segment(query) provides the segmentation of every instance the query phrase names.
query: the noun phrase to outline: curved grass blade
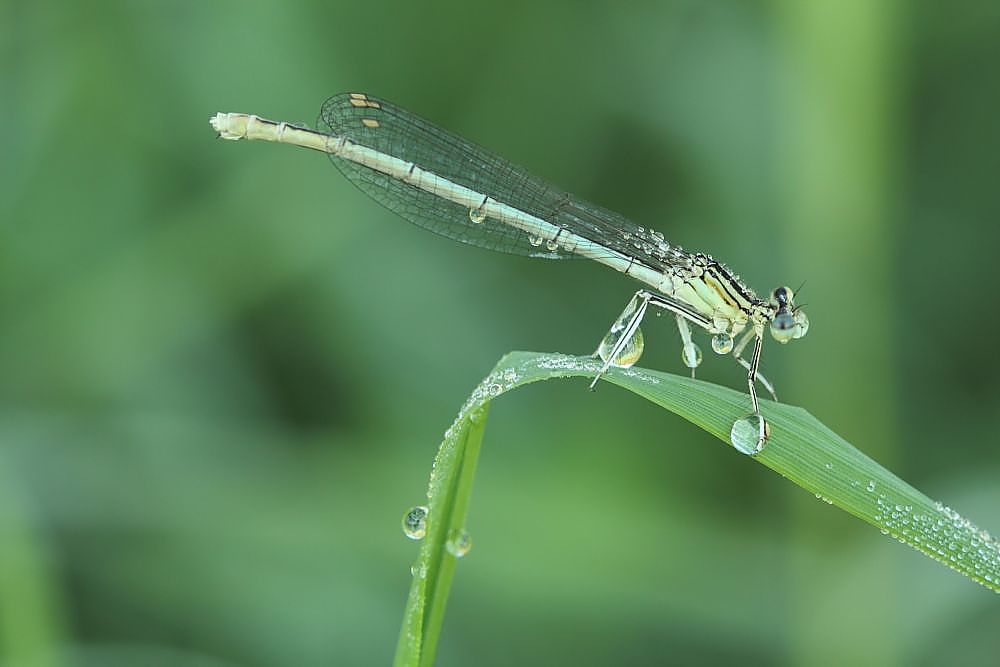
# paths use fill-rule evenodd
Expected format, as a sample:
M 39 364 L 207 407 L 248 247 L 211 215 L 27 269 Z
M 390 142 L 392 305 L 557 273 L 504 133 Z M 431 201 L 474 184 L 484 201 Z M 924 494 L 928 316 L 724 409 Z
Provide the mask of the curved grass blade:
M 768 401 L 760 401 L 771 430 L 765 447 L 754 459 L 822 499 L 879 528 L 881 532 L 937 560 L 995 592 L 1000 592 L 1000 542 L 941 502 L 935 502 L 866 456 L 801 408 Z M 428 490 L 427 534 L 416 564 L 394 665 L 431 666 L 456 559 L 447 549 L 448 538 L 463 531 L 473 475 L 490 400 L 514 388 L 537 381 L 565 377 L 591 377 L 601 369 L 601 363 L 591 358 L 514 351 L 504 357 L 474 391 L 447 432 L 435 459 Z M 726 387 L 666 373 L 636 368 L 609 372 L 605 379 L 666 408 L 729 444 L 731 424 L 747 414 L 747 395 Z

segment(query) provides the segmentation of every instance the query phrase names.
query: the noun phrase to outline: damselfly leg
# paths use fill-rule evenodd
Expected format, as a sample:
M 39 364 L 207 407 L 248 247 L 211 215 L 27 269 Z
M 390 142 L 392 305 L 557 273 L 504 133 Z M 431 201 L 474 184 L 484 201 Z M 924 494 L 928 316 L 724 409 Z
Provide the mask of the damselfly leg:
M 755 414 L 758 410 L 754 380 L 760 383 L 768 392 L 774 401 L 778 400 L 773 384 L 764 376 L 758 370 L 763 338 L 763 332 L 758 332 L 752 327 L 742 337 L 732 352 L 733 356 L 740 365 L 748 371 L 748 383 Z M 743 358 L 742 354 L 747 345 L 752 338 L 756 340 L 750 362 Z
M 679 314 L 676 315 L 677 324 L 682 343 L 682 362 L 690 369 L 692 378 L 695 378 L 695 371 L 702 361 L 702 354 L 700 348 L 693 342 L 689 326 L 687 320 Z

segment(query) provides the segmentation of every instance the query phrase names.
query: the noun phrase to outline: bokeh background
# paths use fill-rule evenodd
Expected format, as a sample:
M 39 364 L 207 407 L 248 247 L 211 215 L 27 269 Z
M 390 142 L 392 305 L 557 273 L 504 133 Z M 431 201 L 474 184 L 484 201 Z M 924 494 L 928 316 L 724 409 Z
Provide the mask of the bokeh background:
M 206 120 L 219 110 L 311 124 L 327 95 L 360 89 L 390 99 L 509 157 L 562 187 L 731 263 L 757 291 L 798 284 L 813 325 L 808 337 L 785 348 L 765 345 L 764 367 L 786 401 L 798 404 L 912 484 L 994 531 L 1000 530 L 1000 371 L 997 249 L 1000 212 L 1000 3 L 875 1 L 463 2 L 0 2 L 0 663 L 6 665 L 380 665 L 391 661 L 416 548 L 398 527 L 404 509 L 421 501 L 438 440 L 473 387 L 509 349 L 589 353 L 636 286 L 603 266 L 536 261 L 464 247 L 408 225 L 355 190 L 322 156 L 282 145 L 216 142 Z M 439 649 L 440 665 L 893 665 L 992 664 L 1000 649 L 997 597 L 797 488 L 680 419 L 609 385 L 592 394 L 576 380 L 546 382 L 505 396 L 493 405 L 471 509 L 472 552 L 460 563 Z M 645 366 L 682 372 L 676 332 L 667 317 L 647 325 Z M 740 388 L 742 372 L 729 360 L 708 355 L 700 377 Z

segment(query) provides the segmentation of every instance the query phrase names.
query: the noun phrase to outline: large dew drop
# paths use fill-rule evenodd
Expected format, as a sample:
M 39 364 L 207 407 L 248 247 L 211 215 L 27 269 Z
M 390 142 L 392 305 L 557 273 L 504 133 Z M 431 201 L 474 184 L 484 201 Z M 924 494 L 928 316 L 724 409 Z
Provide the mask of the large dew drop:
M 467 554 L 471 548 L 472 544 L 471 536 L 465 530 L 456 530 L 451 533 L 445 544 L 446 549 L 451 555 L 457 558 L 461 558 Z
M 764 418 L 758 414 L 750 414 L 734 422 L 730 435 L 731 444 L 741 453 L 752 456 L 758 454 L 763 448 L 769 435 L 769 426 Z
M 622 343 L 622 339 L 629 331 L 630 325 L 635 325 L 633 320 L 640 303 L 638 297 L 634 297 L 601 341 L 597 351 L 598 356 L 605 362 L 620 368 L 628 368 L 638 362 L 644 350 L 644 338 L 641 330 L 636 326 L 618 353 L 614 354 L 615 347 Z
M 644 337 L 641 329 L 637 329 L 621 350 L 611 361 L 611 365 L 620 368 L 630 368 L 641 358 L 644 348 Z M 621 335 L 621 331 L 610 331 L 599 344 L 598 354 L 606 363 Z
M 733 338 L 731 335 L 724 333 L 719 333 L 712 337 L 711 342 L 713 351 L 718 354 L 727 354 L 733 349 L 734 343 Z
M 426 535 L 427 530 L 426 519 L 429 509 L 425 506 L 414 506 L 405 513 L 402 519 L 402 526 L 404 534 L 410 539 L 415 540 L 423 539 Z
M 681 358 L 684 365 L 691 369 L 695 369 L 702 363 L 703 357 L 700 347 L 695 343 L 689 341 L 689 344 L 682 346 L 681 353 Z

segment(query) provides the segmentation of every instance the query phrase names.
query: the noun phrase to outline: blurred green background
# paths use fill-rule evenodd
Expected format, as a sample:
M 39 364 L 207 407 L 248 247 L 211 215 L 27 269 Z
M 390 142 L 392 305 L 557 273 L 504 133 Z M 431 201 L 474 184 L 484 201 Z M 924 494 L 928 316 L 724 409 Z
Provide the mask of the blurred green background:
M 1000 3 L 804 1 L 252 3 L 228 1 L 55 3 L 9 0 L 0 6 L 0 658 L 3 665 L 379 665 L 391 661 L 416 546 L 400 533 L 401 513 L 421 500 L 439 438 L 476 382 L 510 349 L 590 353 L 637 285 L 597 264 L 535 261 L 460 246 L 405 223 L 355 190 L 322 156 L 287 146 L 216 141 L 206 120 L 218 110 L 310 123 L 328 94 L 359 90 L 385 97 L 501 153 L 561 187 L 731 263 L 757 291 L 801 283 L 813 329 L 793 346 L 765 345 L 763 367 L 785 401 L 803 406 L 880 463 L 988 529 L 999 530 L 1000 353 L 997 349 L 1000 218 Z M 439 649 L 440 665 L 904 665 L 989 664 L 1000 651 L 1000 607 L 992 594 L 786 482 L 685 422 L 609 385 L 591 394 L 579 380 L 538 384 L 499 399 L 491 413 L 468 525 L 476 546 L 459 567 Z M 667 317 L 647 325 L 645 366 L 683 372 L 675 329 Z M 699 376 L 740 388 L 743 374 L 731 361 L 709 355 Z

